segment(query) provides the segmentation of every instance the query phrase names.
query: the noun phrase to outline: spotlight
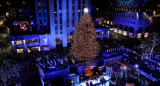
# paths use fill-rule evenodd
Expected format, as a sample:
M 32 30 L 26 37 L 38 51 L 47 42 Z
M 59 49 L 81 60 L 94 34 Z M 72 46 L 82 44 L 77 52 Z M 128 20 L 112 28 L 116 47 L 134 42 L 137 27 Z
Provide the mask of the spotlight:
M 138 68 L 138 65 L 136 63 L 135 67 Z
M 89 9 L 88 8 L 84 8 L 84 13 L 88 13 Z

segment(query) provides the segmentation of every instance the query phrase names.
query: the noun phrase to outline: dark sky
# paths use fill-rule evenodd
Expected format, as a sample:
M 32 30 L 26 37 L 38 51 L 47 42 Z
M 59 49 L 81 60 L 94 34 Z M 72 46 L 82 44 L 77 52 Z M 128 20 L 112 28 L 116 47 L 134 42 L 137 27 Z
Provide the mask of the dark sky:
M 92 6 L 100 9 L 105 9 L 103 10 L 107 9 L 110 9 L 109 5 L 108 7 L 109 3 L 109 0 L 91 0 L 91 2 Z

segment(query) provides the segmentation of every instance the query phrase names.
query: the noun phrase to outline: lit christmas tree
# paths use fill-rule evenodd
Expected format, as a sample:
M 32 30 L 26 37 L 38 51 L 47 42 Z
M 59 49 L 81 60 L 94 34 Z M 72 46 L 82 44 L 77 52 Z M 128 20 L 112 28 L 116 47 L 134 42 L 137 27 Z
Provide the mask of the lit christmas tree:
M 73 39 L 74 40 L 72 44 L 70 52 L 72 57 L 75 58 L 76 58 L 80 61 L 89 60 L 93 60 L 96 56 L 98 53 L 99 46 L 98 42 L 97 42 L 95 37 L 96 35 L 94 24 L 92 21 L 92 17 L 88 14 L 86 13 L 81 17 L 80 21 L 77 26 L 76 29 Z

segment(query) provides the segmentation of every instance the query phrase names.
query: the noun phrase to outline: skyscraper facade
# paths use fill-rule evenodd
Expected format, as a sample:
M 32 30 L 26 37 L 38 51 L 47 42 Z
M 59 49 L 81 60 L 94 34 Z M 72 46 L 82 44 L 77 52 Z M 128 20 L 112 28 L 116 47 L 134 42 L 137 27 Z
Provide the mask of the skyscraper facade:
M 35 9 L 36 21 L 36 25 L 37 29 L 36 31 L 26 26 L 31 26 L 25 24 L 29 24 L 25 21 L 21 22 L 17 22 L 20 23 L 19 27 L 20 27 L 22 34 L 20 35 L 13 35 L 9 38 L 11 39 L 12 51 L 17 53 L 28 52 L 33 51 L 31 50 L 46 51 L 56 48 L 57 45 L 62 45 L 63 47 L 67 47 L 67 44 L 70 43 L 74 33 L 75 29 L 76 26 L 79 21 L 80 17 L 82 16 L 84 12 L 83 13 L 84 8 L 88 8 L 89 10 L 89 15 L 91 11 L 91 0 L 36 0 L 34 1 L 35 5 L 35 8 L 31 8 L 31 9 Z M 108 32 L 109 29 L 104 30 L 104 29 L 101 30 L 99 29 L 95 31 L 99 33 L 108 33 Z M 24 35 L 23 32 L 28 31 L 27 33 L 31 32 L 35 32 L 31 34 Z M 99 34 L 103 36 L 100 38 L 110 35 L 104 34 Z M 34 33 L 36 32 L 38 32 L 39 33 Z M 18 23 L 14 24 L 17 25 L 17 24 Z M 29 28 L 29 30 L 26 29 Z

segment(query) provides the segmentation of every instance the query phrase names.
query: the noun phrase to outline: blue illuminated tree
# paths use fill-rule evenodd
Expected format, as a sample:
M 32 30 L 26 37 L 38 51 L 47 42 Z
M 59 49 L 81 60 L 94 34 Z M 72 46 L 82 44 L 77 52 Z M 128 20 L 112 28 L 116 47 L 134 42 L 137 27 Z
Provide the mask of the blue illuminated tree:
M 19 66 L 15 64 L 13 64 L 13 61 L 3 58 L 0 59 L 1 60 L 0 69 L 0 79 L 3 83 L 4 86 L 8 85 L 11 83 L 8 81 L 12 80 L 13 77 L 16 78 L 20 77 L 19 76 L 19 72 L 18 71 L 20 70 L 20 66 Z

